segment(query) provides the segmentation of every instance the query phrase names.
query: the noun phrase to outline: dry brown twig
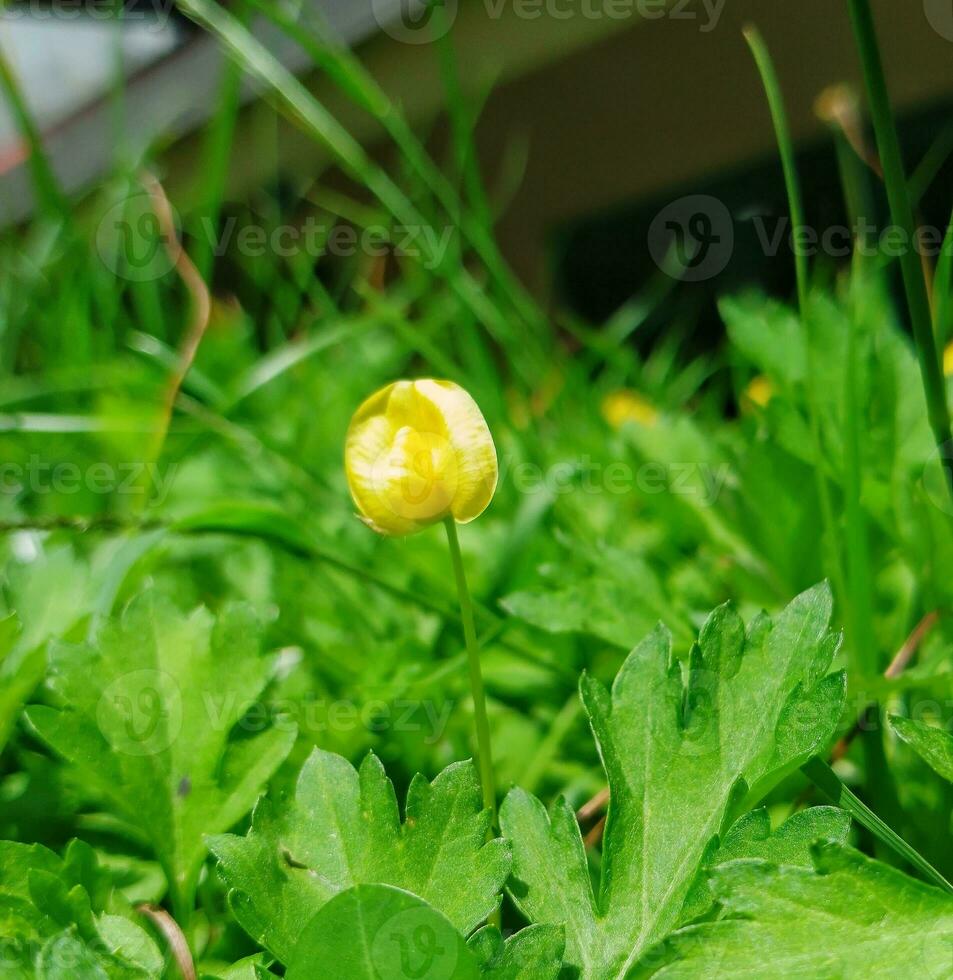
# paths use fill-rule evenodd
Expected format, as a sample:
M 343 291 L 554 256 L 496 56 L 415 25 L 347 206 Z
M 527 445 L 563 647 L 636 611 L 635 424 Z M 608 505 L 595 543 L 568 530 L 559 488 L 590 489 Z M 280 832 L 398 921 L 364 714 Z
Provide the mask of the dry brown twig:
M 836 84 L 824 89 L 815 101 L 815 114 L 824 122 L 841 131 L 849 144 L 861 160 L 882 180 L 883 170 L 878 154 L 868 143 L 865 137 L 859 102 L 856 92 L 847 84 Z
M 884 673 L 885 680 L 896 680 L 909 665 L 923 641 L 939 620 L 939 612 L 933 611 L 922 618 L 898 651 Z M 853 727 L 835 746 L 832 752 L 831 761 L 835 762 L 843 758 L 858 735 L 864 728 L 868 721 L 873 705 L 867 705 L 860 714 Z
M 170 914 L 160 906 L 149 904 L 137 905 L 137 911 L 151 922 L 162 935 L 184 980 L 197 980 L 197 974 L 187 940 L 180 926 Z
M 211 317 L 211 294 L 198 269 L 183 248 L 177 233 L 171 205 L 159 180 L 151 172 L 143 171 L 140 176 L 141 183 L 149 195 L 158 221 L 162 239 L 171 260 L 190 297 L 191 303 L 191 315 L 179 353 L 178 364 L 168 379 L 161 404 L 159 421 L 148 456 L 149 461 L 156 461 L 161 453 L 171 421 L 175 401 L 195 358 Z

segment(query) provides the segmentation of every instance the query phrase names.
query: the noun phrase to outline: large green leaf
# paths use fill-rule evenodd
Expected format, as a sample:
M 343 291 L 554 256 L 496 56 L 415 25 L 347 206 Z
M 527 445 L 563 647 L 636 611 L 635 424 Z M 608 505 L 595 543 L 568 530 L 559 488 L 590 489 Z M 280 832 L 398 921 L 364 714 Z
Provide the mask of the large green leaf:
M 358 885 L 342 892 L 326 903 L 303 932 L 287 974 L 288 980 L 311 980 L 318 976 L 331 980 L 398 980 L 409 977 L 425 980 L 477 980 L 480 974 L 478 962 L 463 938 L 446 918 L 419 898 L 405 891 L 385 885 Z
M 725 912 L 725 918 L 681 930 L 648 956 L 635 976 L 666 978 L 728 977 L 760 979 L 767 975 L 808 980 L 865 980 L 869 977 L 914 977 L 926 980 L 945 980 L 953 975 L 953 898 L 890 867 L 834 844 L 823 844 L 817 848 L 816 870 L 780 866 L 757 860 L 731 862 L 714 871 L 713 887 Z
M 325 904 L 342 891 L 359 884 L 385 884 L 407 890 L 428 902 L 465 936 L 496 909 L 510 866 L 509 847 L 501 840 L 487 841 L 491 815 L 481 809 L 479 785 L 471 762 L 450 765 L 431 783 L 417 775 L 408 791 L 405 822 L 401 823 L 394 789 L 377 757 L 369 754 L 358 772 L 342 757 L 316 749 L 302 770 L 294 799 L 281 804 L 265 798 L 256 808 L 248 837 L 220 836 L 209 841 L 231 892 L 231 904 L 237 919 L 249 934 L 287 965 L 303 930 Z
M 296 736 L 293 726 L 283 725 L 252 733 L 236 731 L 236 726 L 262 693 L 271 673 L 271 661 L 260 653 L 257 623 L 245 607 L 228 607 L 217 621 L 203 608 L 185 617 L 148 593 L 135 601 L 122 618 L 103 627 L 94 646 L 54 648 L 50 687 L 59 707 L 35 705 L 28 709 L 28 718 L 39 736 L 74 766 L 115 812 L 147 838 L 167 873 L 176 909 L 191 909 L 193 891 L 206 852 L 203 835 L 228 830 L 250 810 L 270 776 L 289 752 Z
M 953 782 L 953 736 L 942 730 L 911 719 L 891 715 L 891 724 L 901 738 L 906 742 L 940 775 L 948 781 Z
M 564 800 L 558 800 L 550 817 L 540 802 L 518 789 L 507 797 L 500 816 L 504 834 L 512 842 L 514 859 L 513 898 L 532 922 L 566 925 L 566 960 L 587 978 L 622 978 L 643 953 L 677 925 L 692 883 L 735 817 L 765 793 L 784 774 L 805 761 L 831 739 L 843 705 L 844 677 L 828 673 L 838 640 L 828 632 L 832 595 L 825 584 L 799 596 L 772 623 L 763 616 L 746 632 L 739 616 L 726 606 L 710 615 L 692 652 L 684 684 L 682 664 L 673 660 L 668 632 L 659 627 L 627 658 L 610 692 L 589 676 L 582 679 L 581 693 L 609 780 L 611 801 L 605 832 L 600 886 L 594 893 L 579 829 L 572 810 Z
M 564 943 L 561 929 L 532 925 L 504 941 L 498 930 L 490 926 L 480 930 L 468 944 L 448 919 L 417 896 L 389 885 L 358 885 L 339 893 L 323 906 L 302 933 L 287 974 L 289 980 L 309 980 L 318 975 L 329 980 L 405 980 L 410 976 L 422 980 L 523 980 L 556 980 L 561 968 Z

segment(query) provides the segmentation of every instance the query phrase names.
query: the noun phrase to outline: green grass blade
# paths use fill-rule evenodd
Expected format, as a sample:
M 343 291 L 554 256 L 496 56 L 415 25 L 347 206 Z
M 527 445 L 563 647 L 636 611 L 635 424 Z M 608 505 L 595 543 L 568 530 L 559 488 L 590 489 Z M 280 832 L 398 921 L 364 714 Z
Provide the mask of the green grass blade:
M 928 880 L 953 895 L 953 885 L 922 856 L 873 812 L 848 788 L 841 781 L 834 771 L 822 760 L 815 757 L 801 768 L 804 773 L 832 803 L 845 809 L 857 822 L 868 830 L 879 840 L 915 868 Z
M 29 149 L 29 166 L 38 206 L 50 218 L 71 224 L 71 217 L 68 205 L 43 146 L 39 131 L 33 119 L 11 65 L 0 50 L 0 89 L 7 101 L 21 135 Z
M 398 223 L 411 228 L 424 228 L 432 225 L 390 177 L 372 161 L 358 142 L 273 54 L 247 31 L 237 19 L 210 0 L 180 0 L 179 7 L 191 18 L 215 35 L 247 71 L 262 81 L 272 90 L 283 109 L 332 154 L 339 164 L 377 199 Z M 511 318 L 487 294 L 485 286 L 457 262 L 448 262 L 448 256 L 424 238 L 420 243 L 424 264 L 446 278 L 454 292 L 494 337 L 515 351 L 514 364 L 526 381 L 533 381 L 538 375 L 529 365 L 524 354 L 529 345 L 526 331 L 515 330 Z M 501 260 L 490 271 L 498 274 Z
M 848 0 L 852 23 L 861 59 L 893 223 L 904 231 L 907 243 L 914 243 L 916 229 L 897 131 L 895 126 L 873 19 L 868 0 Z M 953 437 L 941 366 L 935 341 L 929 299 L 923 270 L 913 245 L 903 251 L 900 262 L 908 309 L 918 356 L 929 421 L 946 472 L 950 493 L 953 497 L 953 454 L 949 450 Z
M 830 573 L 836 589 L 842 597 L 845 593 L 844 575 L 836 539 L 836 528 L 832 498 L 828 483 L 822 469 L 823 443 L 815 386 L 816 371 L 813 367 L 814 353 L 809 305 L 809 271 L 806 252 L 802 249 L 795 249 L 795 262 L 799 307 L 806 332 L 809 367 L 805 384 L 810 418 L 810 428 L 818 465 L 813 468 L 824 528 L 824 539 Z M 747 26 L 744 33 L 760 73 L 771 114 L 781 158 L 793 228 L 805 226 L 803 205 L 792 140 L 781 90 L 772 58 L 759 31 L 752 26 Z
M 488 215 L 486 222 L 473 218 L 465 208 L 461 208 L 457 193 L 445 176 L 434 163 L 400 111 L 351 51 L 334 44 L 306 29 L 280 7 L 262 0 L 250 0 L 254 7 L 306 50 L 316 65 L 350 97 L 377 120 L 402 154 L 411 172 L 419 179 L 422 188 L 432 193 L 447 213 L 459 222 L 462 233 L 487 267 L 501 291 L 526 323 L 541 331 L 546 327 L 542 313 L 502 259 L 491 231 L 491 223 Z
M 953 216 L 951 216 L 935 271 L 934 286 L 934 310 L 935 332 L 939 348 L 943 349 L 950 341 L 953 336 Z

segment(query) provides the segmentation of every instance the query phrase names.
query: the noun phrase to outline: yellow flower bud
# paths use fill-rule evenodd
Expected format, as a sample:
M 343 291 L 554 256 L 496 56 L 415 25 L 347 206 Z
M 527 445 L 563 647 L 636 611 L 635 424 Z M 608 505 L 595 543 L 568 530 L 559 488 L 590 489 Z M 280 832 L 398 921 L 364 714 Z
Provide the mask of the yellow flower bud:
M 466 391 L 450 381 L 426 380 L 394 382 L 368 398 L 355 413 L 346 436 L 345 467 L 350 491 L 362 520 L 378 533 L 396 536 L 408 535 L 449 517 L 466 524 L 480 515 L 490 503 L 498 482 L 498 464 L 492 436 L 479 407 Z
M 608 393 L 602 401 L 601 408 L 603 417 L 612 427 L 618 429 L 630 421 L 646 427 L 652 427 L 657 423 L 659 415 L 658 411 L 650 401 L 640 394 L 630 389 L 622 389 Z
M 945 377 L 953 377 L 953 341 L 946 346 L 943 357 L 943 366 Z
M 742 396 L 742 409 L 747 412 L 751 412 L 754 408 L 766 408 L 774 396 L 775 392 L 773 383 L 765 375 L 757 375 L 749 383 Z

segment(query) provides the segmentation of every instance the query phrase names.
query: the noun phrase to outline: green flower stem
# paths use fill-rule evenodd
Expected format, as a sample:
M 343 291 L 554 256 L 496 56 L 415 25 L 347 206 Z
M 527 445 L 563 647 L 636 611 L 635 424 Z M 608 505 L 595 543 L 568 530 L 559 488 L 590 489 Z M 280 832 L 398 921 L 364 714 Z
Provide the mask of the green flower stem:
M 900 145 L 894 122 L 873 19 L 868 0 L 848 0 L 853 29 L 860 54 L 874 128 L 883 169 L 892 222 L 904 230 L 909 247 L 900 256 L 901 270 L 927 405 L 929 420 L 947 476 L 950 492 L 953 496 L 953 453 L 949 452 L 951 424 L 940 361 L 934 335 L 929 297 L 922 268 L 912 244 L 916 230 L 913 208 L 906 180 Z
M 823 760 L 814 757 L 801 768 L 804 773 L 831 802 L 845 810 L 860 824 L 917 870 L 928 880 L 948 893 L 953 894 L 953 885 L 920 854 L 897 834 L 844 785 L 834 771 Z
M 493 829 L 498 825 L 496 791 L 486 699 L 474 618 L 473 605 L 467 584 L 455 521 L 451 517 L 444 520 L 458 593 L 469 668 L 470 683 L 473 698 L 478 750 L 478 761 L 484 806 L 491 812 Z

